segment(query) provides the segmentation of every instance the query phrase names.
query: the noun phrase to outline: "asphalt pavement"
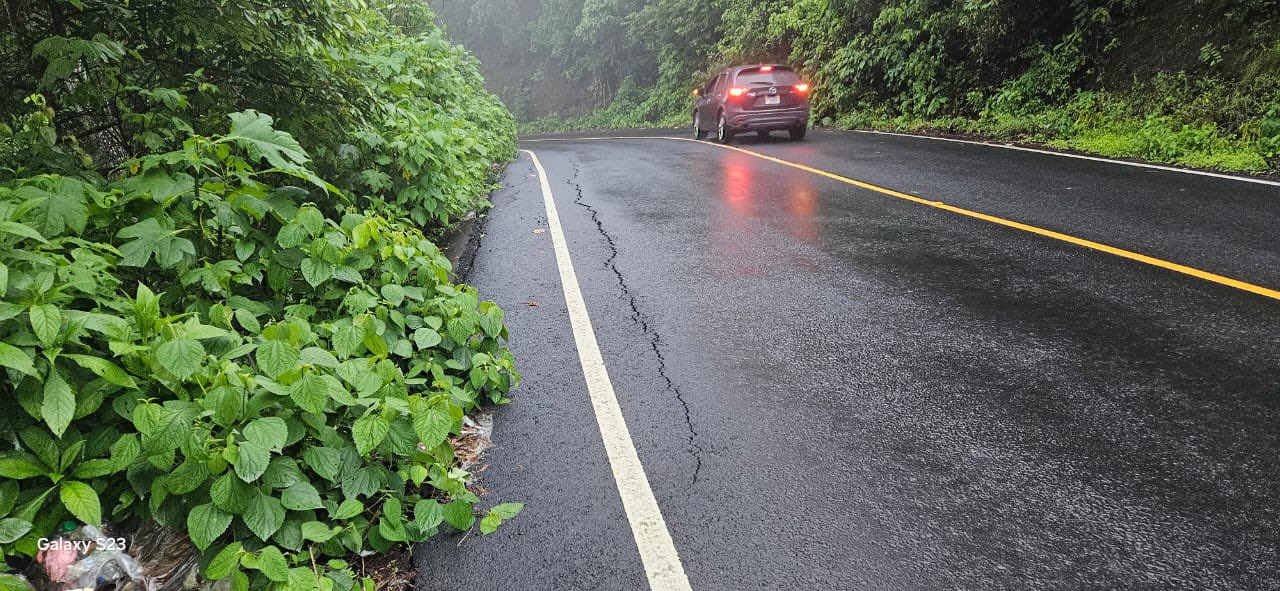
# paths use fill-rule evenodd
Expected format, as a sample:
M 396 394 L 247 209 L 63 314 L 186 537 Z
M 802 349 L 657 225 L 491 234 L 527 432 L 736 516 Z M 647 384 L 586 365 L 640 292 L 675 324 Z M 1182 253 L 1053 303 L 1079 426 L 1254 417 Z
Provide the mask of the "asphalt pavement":
M 932 207 L 709 144 L 658 139 L 580 140 L 522 142 L 544 165 L 590 320 L 630 436 L 692 589 L 1280 589 L 1280 300 L 1152 264 Z M 524 154 L 508 167 L 478 237 L 466 280 L 504 308 L 523 382 L 497 414 L 481 480 L 487 503 L 521 500 L 527 508 L 493 535 L 446 535 L 419 548 L 420 589 L 647 589 L 649 584 L 604 446 L 580 364 L 536 170 Z M 736 144 L 747 150 L 896 191 L 1100 243 L 1270 289 L 1280 289 L 1280 186 L 911 137 L 814 131 L 804 142 L 744 138 Z

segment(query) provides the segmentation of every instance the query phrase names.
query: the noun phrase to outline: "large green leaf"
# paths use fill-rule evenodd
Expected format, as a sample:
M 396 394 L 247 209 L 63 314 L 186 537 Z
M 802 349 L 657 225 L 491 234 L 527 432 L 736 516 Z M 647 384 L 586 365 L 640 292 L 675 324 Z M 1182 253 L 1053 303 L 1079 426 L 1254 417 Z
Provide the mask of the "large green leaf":
M 302 536 L 308 540 L 321 543 L 325 542 L 333 538 L 340 530 L 332 528 L 323 522 L 317 521 L 311 521 L 302 524 L 301 528 Z
M 30 226 L 18 222 L 8 221 L 0 221 L 0 232 L 6 233 L 34 240 L 43 243 L 49 242 L 40 233 Z
M 28 453 L 17 451 L 0 451 L 0 477 L 9 479 L 20 480 L 46 474 L 50 472 L 49 468 L 44 467 L 36 457 Z
M 442 341 L 441 335 L 436 331 L 429 328 L 419 328 L 414 333 L 412 339 L 419 349 L 424 349 L 436 346 Z
M 443 516 L 445 521 L 453 527 L 461 531 L 466 531 L 471 527 L 475 519 L 471 504 L 465 501 L 459 500 L 455 500 L 443 506 Z
M 122 470 L 128 467 L 140 453 L 140 446 L 137 436 L 133 434 L 129 434 L 118 439 L 111 445 L 111 461 L 116 470 Z
M 502 521 L 502 517 L 496 513 L 490 512 L 481 519 L 479 525 L 479 529 L 482 535 L 487 535 L 492 533 L 497 530 Z
M 61 329 L 62 317 L 60 310 L 52 304 L 38 304 L 31 307 L 29 311 L 29 319 L 34 332 L 39 340 L 46 346 L 51 346 Z
M 179 466 L 166 476 L 162 477 L 165 486 L 172 494 L 183 495 L 194 491 L 208 480 L 210 473 L 204 462 L 187 457 Z
M 438 526 L 444 520 L 443 505 L 435 499 L 426 499 L 418 502 L 414 507 L 414 523 L 421 530 L 425 531 Z
M 140 175 L 128 177 L 119 182 L 119 186 L 128 193 L 145 193 L 153 200 L 160 204 L 194 191 L 196 180 L 186 173 L 171 174 L 161 168 L 154 168 L 144 172 Z
M 304 461 L 316 474 L 330 481 L 334 481 L 340 467 L 341 455 L 338 450 L 326 447 L 309 447 L 303 454 Z
M 68 481 L 61 482 L 60 491 L 60 497 L 63 504 L 71 514 L 86 524 L 97 526 L 101 525 L 101 507 L 98 495 L 88 484 L 78 481 Z
M 299 143 L 289 133 L 273 129 L 273 118 L 252 109 L 228 115 L 232 122 L 231 130 L 226 139 L 234 142 L 245 148 L 253 159 L 265 159 L 272 167 L 289 170 L 300 167 L 309 161 L 309 157 Z
M 309 483 L 304 482 L 300 482 L 285 489 L 282 493 L 281 500 L 282 504 L 286 509 L 301 511 L 322 508 L 323 504 L 316 488 Z
M 23 577 L 18 575 L 7 573 L 0 573 L 0 591 L 34 591 L 34 587 Z
M 284 420 L 279 417 L 262 417 L 254 420 L 244 427 L 243 434 L 247 441 L 257 444 L 271 451 L 281 451 L 288 440 L 288 428 Z
M 114 385 L 129 388 L 137 388 L 136 384 L 132 377 L 114 363 L 104 358 L 87 355 L 67 354 L 62 357 L 68 358 Z
M 223 579 L 231 575 L 233 571 L 239 563 L 243 545 L 239 542 L 233 542 L 218 552 L 205 568 L 205 576 L 212 580 L 216 580 Z
M 203 504 L 195 507 L 188 513 L 187 522 L 187 529 L 188 535 L 192 542 L 199 550 L 203 551 L 208 548 L 210 544 L 225 532 L 230 525 L 233 518 L 231 514 L 223 511 L 212 504 Z
M 366 331 L 363 327 L 352 324 L 339 329 L 333 337 L 333 344 L 335 351 L 339 356 L 346 357 L 350 357 L 359 353 L 366 335 Z
M 308 481 L 308 477 L 298 466 L 297 461 L 291 456 L 279 456 L 272 459 L 268 468 L 262 477 L 262 483 L 272 488 L 277 489 L 287 488 L 299 483 Z
M 345 520 L 353 518 L 364 512 L 364 506 L 359 500 L 353 499 L 345 499 L 332 514 L 333 519 Z
M 19 497 L 19 483 L 15 480 L 5 480 L 0 483 L 0 517 L 7 516 L 14 507 Z
M 309 374 L 294 383 L 290 388 L 290 397 L 301 409 L 314 414 L 319 414 L 323 412 L 329 399 L 329 383 L 319 375 Z
M 33 364 L 31 359 L 23 350 L 6 343 L 0 342 L 0 366 L 8 367 L 31 376 L 38 376 L 37 371 Z
M 258 556 L 258 564 L 259 570 L 269 579 L 276 582 L 284 582 L 289 580 L 289 568 L 285 558 L 279 549 L 275 546 L 266 546 L 260 552 Z
M 85 199 L 86 186 L 82 183 L 68 178 L 59 178 L 57 184 L 51 192 L 31 186 L 24 187 L 18 191 L 22 197 L 35 199 L 34 205 L 22 221 L 33 227 L 47 237 L 52 238 L 70 230 L 79 233 L 84 231 L 88 218 L 88 209 Z
M 177 339 L 160 344 L 156 351 L 156 360 L 164 368 L 179 379 L 185 379 L 192 375 L 200 366 L 205 356 L 205 350 L 199 341 L 191 339 Z
M 259 491 L 255 496 L 251 498 L 246 509 L 241 518 L 247 527 L 262 541 L 267 541 L 283 524 L 285 517 L 285 511 L 279 500 Z
M 282 374 L 295 368 L 299 362 L 300 352 L 296 347 L 285 342 L 273 340 L 267 340 L 260 344 L 256 352 L 256 358 L 259 368 L 267 375 L 272 378 L 277 378 Z
M 56 368 L 51 368 L 49 373 L 46 377 L 41 408 L 41 415 L 55 435 L 60 437 L 69 425 L 74 415 L 76 406 L 76 400 L 71 388 Z
M 524 507 L 524 503 L 512 502 L 498 504 L 490 509 L 490 513 L 496 513 L 504 519 L 511 519 L 521 512 Z
M 360 454 L 365 454 L 377 447 L 387 436 L 390 430 L 390 421 L 381 415 L 374 414 L 362 417 L 356 420 L 352 428 L 353 439 Z
M 405 290 L 402 286 L 395 284 L 385 284 L 380 289 L 380 294 L 393 306 L 399 306 L 404 300 L 406 296 Z
M 19 436 L 23 444 L 46 465 L 52 468 L 60 468 L 61 464 L 60 449 L 58 443 L 45 430 L 33 425 L 19 431 Z M 82 441 L 80 447 L 83 448 Z
M 300 362 L 306 364 L 318 367 L 331 368 L 337 368 L 339 363 L 332 353 L 324 349 L 317 347 L 307 347 L 302 350 L 300 354 Z
M 304 280 L 313 287 L 317 287 L 332 277 L 336 268 L 333 264 L 321 259 L 309 258 L 301 262 L 300 267 Z
M 299 209 L 295 219 L 295 221 L 306 229 L 312 235 L 318 234 L 326 225 L 326 220 L 322 212 L 318 208 L 307 206 Z
M 413 426 L 416 434 L 427 449 L 431 449 L 443 442 L 447 436 L 453 421 L 448 413 L 437 407 L 417 410 L 413 416 Z
M 192 257 L 196 255 L 195 247 L 191 240 L 181 236 L 182 231 L 174 229 L 171 222 L 166 218 L 148 217 L 142 221 L 122 229 L 119 233 L 119 237 L 132 240 L 122 245 L 119 250 L 123 256 L 121 263 L 126 266 L 144 267 L 154 254 L 157 263 L 164 268 L 171 268 L 179 264 L 187 257 Z
M 32 529 L 33 525 L 27 521 L 15 518 L 0 519 L 0 544 L 11 544 L 25 535 Z
M 237 475 L 227 472 L 213 482 L 210 488 L 210 498 L 217 507 L 229 513 L 240 514 L 247 508 L 248 502 L 255 490 L 252 486 L 246 483 Z
M 240 444 L 237 449 L 237 457 L 233 463 L 235 472 L 243 482 L 252 482 L 258 479 L 266 470 L 269 464 L 271 450 L 259 444 L 249 441 Z

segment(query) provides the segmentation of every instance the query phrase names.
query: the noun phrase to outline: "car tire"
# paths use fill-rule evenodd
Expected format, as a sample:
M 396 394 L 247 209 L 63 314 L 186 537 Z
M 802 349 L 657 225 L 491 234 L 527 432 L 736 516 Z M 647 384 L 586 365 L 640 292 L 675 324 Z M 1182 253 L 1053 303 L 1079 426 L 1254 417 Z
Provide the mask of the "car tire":
M 727 121 L 723 113 L 720 113 L 718 117 L 716 133 L 716 140 L 722 144 L 729 144 L 733 138 L 733 132 L 729 129 Z
M 807 129 L 804 125 L 799 127 L 791 128 L 788 130 L 791 140 L 795 141 L 799 141 L 804 139 L 807 131 Z
M 695 111 L 693 118 L 693 124 L 694 138 L 697 140 L 702 140 L 706 138 L 707 132 L 700 127 L 700 115 Z

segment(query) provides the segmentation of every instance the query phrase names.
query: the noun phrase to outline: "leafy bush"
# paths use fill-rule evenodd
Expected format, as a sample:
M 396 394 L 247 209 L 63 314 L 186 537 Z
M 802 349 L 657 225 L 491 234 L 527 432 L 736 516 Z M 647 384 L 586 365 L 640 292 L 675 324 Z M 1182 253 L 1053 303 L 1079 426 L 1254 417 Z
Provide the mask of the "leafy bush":
M 1263 156 L 1271 161 L 1273 167 L 1280 168 L 1280 104 L 1270 106 L 1258 129 L 1258 144 Z
M 0 123 L 0 505 L 0 550 L 17 565 L 65 518 L 96 524 L 154 521 L 191 537 L 211 578 L 230 578 L 233 589 L 350 590 L 355 576 L 341 556 L 431 537 L 442 527 L 472 528 L 478 500 L 453 455 L 462 416 L 485 404 L 501 404 L 517 381 L 500 309 L 451 279 L 449 262 L 426 236 L 483 202 L 497 165 L 514 155 L 514 122 L 498 100 L 485 92 L 474 59 L 447 41 L 425 6 L 378 2 L 297 2 L 113 0 L 42 3 L 12 0 L 8 7 L 30 17 L 0 34 L 0 105 L 17 116 Z M 479 522 L 485 534 L 521 509 L 512 502 L 492 507 Z M 0 587 L 16 581 L 0 573 Z
M 491 165 L 515 156 L 514 121 L 499 101 L 486 91 L 475 60 L 448 41 L 425 6 L 378 0 L 368 4 L 340 0 L 275 2 L 187 0 L 93 0 L 73 3 L 12 0 L 12 9 L 29 16 L 0 35 L 0 113 L 22 113 L 28 96 L 42 93 L 56 110 L 52 122 L 70 142 L 54 142 L 93 161 L 52 162 L 24 153 L 20 160 L 29 172 L 56 172 L 79 177 L 86 168 L 107 177 L 125 160 L 153 152 L 175 150 L 192 134 L 212 136 L 224 128 L 227 114 L 252 109 L 268 114 L 313 157 L 311 168 L 350 195 L 362 207 L 380 207 L 388 202 L 423 226 L 442 227 L 479 205 L 493 180 Z
M 477 497 L 465 488 L 467 473 L 456 467 L 448 434 L 459 432 L 461 416 L 484 402 L 501 403 L 516 380 L 500 310 L 467 288 L 448 283 L 449 264 L 436 247 L 413 227 L 354 209 L 329 215 L 310 201 L 343 197 L 306 168 L 308 155 L 266 115 L 248 111 L 232 115 L 230 133 L 219 137 L 191 136 L 178 151 L 145 156 L 127 164 L 132 173 L 104 185 L 57 175 L 38 175 L 0 184 L 0 356 L 11 394 L 0 400 L 0 431 L 7 434 L 0 460 L 1 541 L 12 552 L 34 555 L 35 542 L 69 515 L 87 523 L 147 518 L 188 535 L 211 558 L 205 573 L 258 589 L 272 583 L 312 589 L 316 580 L 309 561 L 291 571 L 282 550 L 335 557 L 433 536 L 442 524 L 470 529 Z M 494 508 L 481 529 L 490 530 L 519 506 Z M 351 580 L 339 568 L 330 577 L 339 588 L 350 589 Z
M 319 167 L 341 180 L 340 185 L 362 193 L 381 195 L 397 204 L 419 225 L 446 225 L 477 206 L 476 199 L 487 191 L 493 179 L 492 162 L 510 160 L 515 154 L 514 121 L 502 104 L 485 91 L 477 67 L 461 48 L 451 44 L 437 28 L 427 34 L 376 40 L 365 51 L 351 56 L 341 67 L 349 69 L 362 88 L 360 94 L 380 98 L 368 106 L 377 116 L 367 117 L 333 151 L 327 151 Z

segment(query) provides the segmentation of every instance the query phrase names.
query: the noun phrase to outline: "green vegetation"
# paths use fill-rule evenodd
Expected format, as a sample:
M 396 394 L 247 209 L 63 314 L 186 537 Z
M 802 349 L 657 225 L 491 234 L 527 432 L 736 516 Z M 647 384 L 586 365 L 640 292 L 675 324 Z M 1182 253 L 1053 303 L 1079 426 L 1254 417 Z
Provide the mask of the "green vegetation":
M 5 0 L 6 21 L 0 35 L 0 298 L 0 517 L 0 588 L 24 587 L 9 571 L 35 556 L 37 539 L 55 533 L 62 520 L 121 524 L 152 520 L 192 538 L 209 579 L 229 578 L 232 589 L 323 590 L 372 589 L 343 557 L 432 537 L 443 527 L 471 529 L 479 502 L 455 457 L 454 439 L 464 415 L 485 404 L 501 404 L 519 379 L 507 348 L 503 312 L 467 286 L 450 283 L 450 264 L 427 236 L 483 203 L 496 165 L 514 156 L 514 121 L 499 101 L 484 91 L 475 60 L 447 40 L 422 5 L 381 0 L 281 1 L 211 0 Z M 478 522 L 485 534 L 521 509 L 511 502 L 490 508 Z
M 1195 166 L 1262 172 L 1280 170 L 1280 6 L 1276 0 L 1216 1 L 1094 0 L 1048 3 L 977 0 L 524 0 L 516 1 L 437 2 L 448 29 L 474 49 L 484 62 L 493 89 L 514 108 L 526 132 L 592 128 L 688 125 L 691 90 L 725 64 L 783 60 L 797 66 L 813 85 L 816 120 L 841 127 L 958 133 L 1045 143 L 1057 147 Z

